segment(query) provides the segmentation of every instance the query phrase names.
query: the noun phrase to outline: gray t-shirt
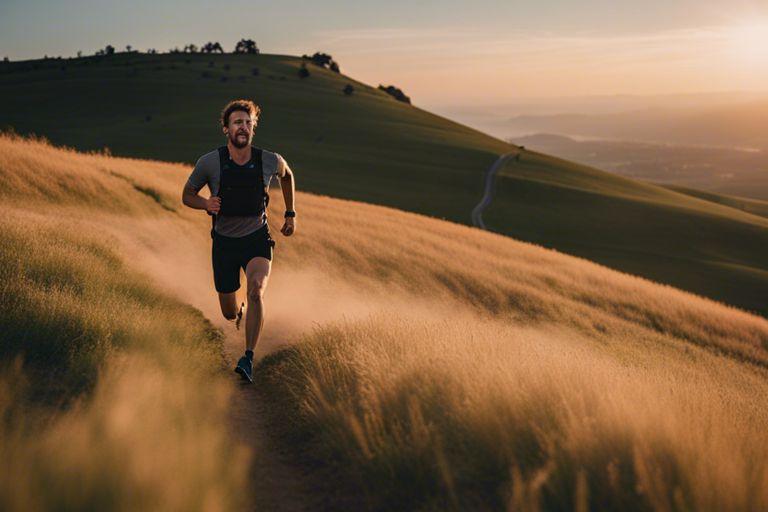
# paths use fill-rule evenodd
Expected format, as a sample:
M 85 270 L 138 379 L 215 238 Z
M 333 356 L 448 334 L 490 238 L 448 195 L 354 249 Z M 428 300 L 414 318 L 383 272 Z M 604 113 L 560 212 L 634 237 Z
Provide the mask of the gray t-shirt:
M 214 150 L 199 158 L 186 184 L 197 192 L 207 185 L 212 196 L 218 195 L 220 184 L 220 166 L 218 150 Z M 223 236 L 236 237 L 243 237 L 263 227 L 267 221 L 266 210 L 262 215 L 248 216 L 216 216 L 215 231 Z M 279 175 L 286 164 L 284 160 L 279 154 L 265 150 L 262 150 L 262 165 L 265 185 L 269 189 L 273 176 Z

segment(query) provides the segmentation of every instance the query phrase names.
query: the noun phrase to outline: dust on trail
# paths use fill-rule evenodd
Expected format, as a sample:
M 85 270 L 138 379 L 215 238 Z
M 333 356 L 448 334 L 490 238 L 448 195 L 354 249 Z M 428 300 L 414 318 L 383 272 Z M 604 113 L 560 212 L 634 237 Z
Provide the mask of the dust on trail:
M 110 224 L 110 236 L 114 237 L 125 255 L 127 264 L 149 276 L 155 285 L 201 311 L 225 336 L 224 350 L 228 365 L 232 368 L 244 349 L 244 329 L 239 331 L 221 315 L 213 282 L 210 258 L 210 238 L 198 225 L 155 219 L 142 221 L 134 219 L 116 218 Z M 251 452 L 251 461 L 249 485 L 245 490 L 249 495 L 250 508 L 254 510 L 276 510 L 297 511 L 314 509 L 308 490 L 303 488 L 301 470 L 290 463 L 285 454 L 279 453 L 269 440 L 269 432 L 264 421 L 264 403 L 254 386 L 243 384 L 239 376 L 232 371 L 229 377 L 233 390 L 228 424 L 234 440 Z M 273 321 L 268 312 L 265 331 L 259 344 L 257 354 L 261 357 L 280 346 L 288 337 L 290 329 L 282 330 L 280 322 Z M 238 298 L 245 297 L 243 285 Z M 277 304 L 267 304 L 268 308 L 277 309 Z
M 201 311 L 225 335 L 224 352 L 229 365 L 232 369 L 244 350 L 244 327 L 239 331 L 221 315 L 212 277 L 209 234 L 200 225 L 164 219 L 135 219 L 116 217 L 109 223 L 109 233 L 124 254 L 126 263 L 149 277 L 155 285 Z M 365 296 L 339 281 L 310 270 L 299 270 L 283 267 L 277 263 L 273 269 L 265 296 L 266 312 L 264 330 L 255 351 L 257 360 L 296 340 L 304 332 L 328 321 L 365 316 L 383 307 L 407 308 L 412 312 L 420 306 L 413 304 L 407 305 L 395 298 L 374 300 L 369 290 Z M 230 377 L 233 388 L 229 425 L 233 438 L 252 452 L 249 487 L 245 490 L 250 494 L 252 510 L 315 510 L 323 508 L 319 496 L 313 496 L 306 484 L 304 470 L 292 463 L 287 454 L 279 452 L 270 440 L 270 433 L 264 419 L 266 406 L 256 387 L 245 383 L 232 371 Z M 238 300 L 245 300 L 245 279 L 241 274 L 241 288 L 238 292 Z

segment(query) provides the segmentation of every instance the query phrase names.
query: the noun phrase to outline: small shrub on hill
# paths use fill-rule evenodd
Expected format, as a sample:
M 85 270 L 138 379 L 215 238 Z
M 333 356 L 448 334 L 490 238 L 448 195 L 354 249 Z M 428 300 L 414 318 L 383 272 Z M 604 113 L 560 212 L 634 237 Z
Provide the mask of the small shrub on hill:
M 202 53 L 219 53 L 223 54 L 224 52 L 222 47 L 219 42 L 209 42 L 202 46 Z
M 397 100 L 406 103 L 410 104 L 411 102 L 410 98 L 400 89 L 396 87 L 391 85 L 387 86 L 379 85 L 378 89 L 382 90 L 393 97 Z
M 333 60 L 332 56 L 325 53 L 317 52 L 311 56 L 306 55 L 302 55 L 302 59 L 309 60 L 314 64 L 320 67 L 339 73 L 339 66 L 337 62 Z
M 95 54 L 96 56 L 113 55 L 114 55 L 115 51 L 115 49 L 112 45 L 108 45 L 103 49 L 98 50 Z

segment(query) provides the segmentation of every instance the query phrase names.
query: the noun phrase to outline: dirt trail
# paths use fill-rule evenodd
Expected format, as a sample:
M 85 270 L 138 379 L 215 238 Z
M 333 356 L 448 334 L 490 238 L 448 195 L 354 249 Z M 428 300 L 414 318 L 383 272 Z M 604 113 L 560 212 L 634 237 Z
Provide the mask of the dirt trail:
M 115 218 L 111 225 L 111 234 L 117 239 L 126 256 L 126 263 L 149 276 L 154 284 L 201 311 L 225 336 L 224 350 L 228 365 L 226 375 L 233 387 L 229 426 L 233 437 L 252 452 L 247 501 L 251 510 L 280 510 L 291 511 L 314 510 L 321 508 L 303 483 L 305 479 L 301 468 L 294 466 L 287 455 L 279 452 L 271 442 L 267 426 L 264 421 L 265 404 L 254 385 L 244 383 L 232 369 L 244 349 L 244 330 L 236 331 L 233 323 L 224 319 L 220 313 L 211 273 L 209 238 L 200 235 L 199 227 L 173 221 L 138 221 Z M 299 326 L 285 310 L 281 315 L 268 290 L 266 307 L 267 311 L 265 330 L 256 350 L 256 358 L 260 359 L 283 345 L 308 326 L 306 317 Z M 272 295 L 279 300 L 284 300 L 288 291 L 279 289 L 292 279 L 281 276 L 272 278 L 271 288 L 277 288 Z M 240 293 L 244 294 L 244 281 Z
M 232 435 L 237 441 L 251 448 L 253 455 L 249 476 L 250 482 L 247 490 L 250 494 L 248 502 L 251 510 L 278 510 L 290 512 L 319 509 L 312 502 L 310 490 L 304 483 L 306 479 L 302 469 L 293 464 L 287 454 L 279 452 L 270 440 L 268 428 L 264 421 L 265 413 L 265 404 L 256 387 L 243 381 L 238 375 L 232 372 L 230 378 L 236 389 L 232 396 L 230 407 L 230 426 Z M 225 345 L 228 361 L 233 368 L 243 349 L 242 331 L 227 335 Z M 262 339 L 264 345 L 274 345 L 277 338 L 274 332 L 271 337 Z
M 487 229 L 482 218 L 483 213 L 491 203 L 495 189 L 495 177 L 498 172 L 510 158 L 517 157 L 520 153 L 520 151 L 509 153 L 499 156 L 497 160 L 487 170 L 484 177 L 484 183 L 483 196 L 478 204 L 474 208 L 471 213 L 471 217 L 473 225 L 482 229 Z

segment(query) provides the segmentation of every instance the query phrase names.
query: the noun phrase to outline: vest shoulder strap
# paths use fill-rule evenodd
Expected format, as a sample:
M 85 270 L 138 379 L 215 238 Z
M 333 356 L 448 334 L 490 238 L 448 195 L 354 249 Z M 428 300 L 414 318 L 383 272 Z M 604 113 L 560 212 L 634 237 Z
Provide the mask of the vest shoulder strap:
M 219 166 L 220 177 L 221 181 L 221 173 L 227 160 L 229 159 L 229 152 L 227 146 L 221 146 L 217 148 L 219 157 L 219 161 L 220 167 Z M 211 232 L 211 236 L 213 239 L 217 215 L 214 214 L 210 214 L 212 223 Z M 219 196 L 221 192 L 219 189 Z M 221 182 L 219 186 L 221 187 Z
M 218 148 L 218 149 L 220 168 L 220 170 L 223 169 L 224 165 L 228 160 L 229 158 L 229 154 L 228 147 L 226 146 L 222 146 Z
M 259 167 L 263 169 L 263 159 L 262 161 L 263 153 L 264 149 L 252 146 L 252 159 L 257 160 L 259 165 Z M 262 174 L 262 179 L 264 198 L 264 204 L 265 210 L 269 204 L 270 199 L 266 182 L 264 182 L 263 171 Z
M 261 161 L 263 151 L 262 149 L 254 146 L 251 146 L 252 152 L 252 159 L 256 161 L 260 164 L 261 164 L 262 160 Z

